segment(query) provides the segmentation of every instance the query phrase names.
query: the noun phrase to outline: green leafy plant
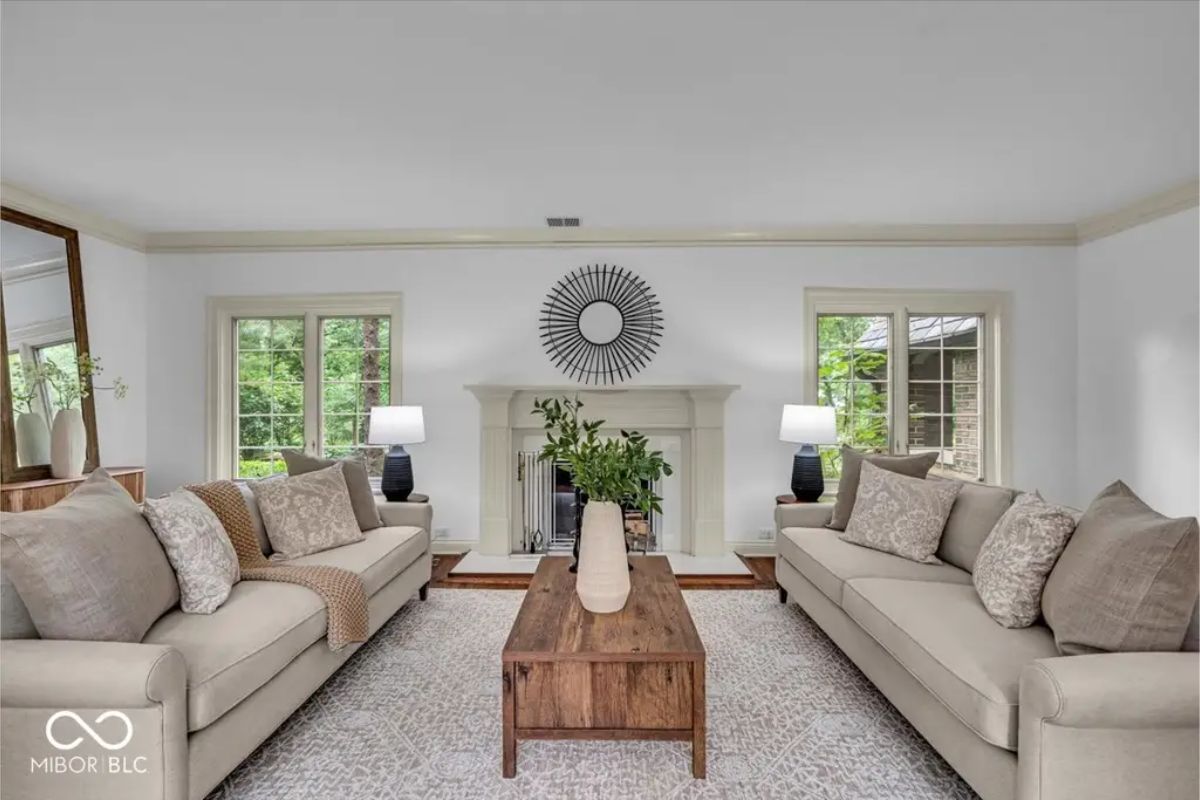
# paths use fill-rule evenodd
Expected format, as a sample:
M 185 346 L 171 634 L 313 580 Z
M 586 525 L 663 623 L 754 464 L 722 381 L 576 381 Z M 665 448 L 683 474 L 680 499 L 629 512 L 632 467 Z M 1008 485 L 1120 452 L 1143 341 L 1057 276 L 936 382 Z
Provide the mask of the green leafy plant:
M 637 509 L 648 516 L 652 510 L 661 513 L 662 498 L 653 493 L 653 483 L 674 471 L 664 460 L 662 452 L 649 450 L 647 437 L 638 432 L 621 430 L 619 437 L 602 437 L 599 433 L 606 421 L 580 419 L 579 412 L 584 404 L 577 399 L 549 398 L 534 400 L 534 413 L 543 418 L 548 441 L 541 450 L 538 460 L 558 462 L 571 474 L 574 485 L 586 494 L 589 501 L 610 502 Z

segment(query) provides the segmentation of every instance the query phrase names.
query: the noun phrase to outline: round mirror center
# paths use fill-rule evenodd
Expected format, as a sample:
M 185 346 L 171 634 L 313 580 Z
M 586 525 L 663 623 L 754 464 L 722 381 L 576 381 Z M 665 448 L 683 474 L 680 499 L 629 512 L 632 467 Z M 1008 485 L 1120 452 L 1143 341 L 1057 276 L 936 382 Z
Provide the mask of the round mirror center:
M 578 319 L 578 325 L 581 335 L 592 344 L 599 345 L 608 344 L 617 338 L 623 330 L 624 322 L 622 313 L 614 304 L 604 301 L 596 301 L 584 308 Z

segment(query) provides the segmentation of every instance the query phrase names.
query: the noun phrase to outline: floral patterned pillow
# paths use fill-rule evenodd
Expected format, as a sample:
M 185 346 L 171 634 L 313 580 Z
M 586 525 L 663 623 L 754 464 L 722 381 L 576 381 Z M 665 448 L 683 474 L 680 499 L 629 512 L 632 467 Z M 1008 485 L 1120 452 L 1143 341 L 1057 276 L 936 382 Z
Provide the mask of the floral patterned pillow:
M 974 565 L 973 584 L 989 615 L 1007 629 L 1033 626 L 1041 614 L 1042 593 L 1049 575 L 1075 529 L 1078 521 L 1078 513 L 1065 507 L 1049 504 L 1035 492 L 1021 494 L 998 521 L 984 543 Z
M 250 486 L 258 505 L 273 552 L 271 560 L 287 560 L 363 540 L 364 536 L 355 517 L 341 461 L 332 466 L 300 475 L 251 482 Z
M 143 513 L 161 544 L 176 575 L 180 592 L 180 608 L 186 613 L 211 614 L 223 604 L 240 578 L 239 564 L 232 543 L 218 518 L 198 496 L 181 488 L 162 498 L 145 500 Z
M 920 563 L 939 564 L 944 563 L 934 555 L 938 548 L 945 525 L 961 486 L 957 481 L 934 481 L 897 474 L 864 461 L 853 509 L 845 530 L 839 537 L 844 541 L 897 555 Z

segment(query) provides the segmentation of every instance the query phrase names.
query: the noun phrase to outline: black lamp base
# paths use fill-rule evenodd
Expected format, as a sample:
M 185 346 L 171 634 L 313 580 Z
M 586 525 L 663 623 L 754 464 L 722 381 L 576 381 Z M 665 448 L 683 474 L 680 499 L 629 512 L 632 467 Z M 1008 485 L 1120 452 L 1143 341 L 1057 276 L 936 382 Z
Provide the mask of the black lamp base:
M 791 483 L 792 493 L 798 502 L 816 502 L 824 492 L 823 470 L 819 453 L 815 445 L 802 445 L 794 457 Z
M 410 456 L 401 445 L 396 445 L 391 448 L 386 457 L 381 482 L 381 490 L 387 500 L 391 502 L 406 502 L 414 488 L 414 482 Z

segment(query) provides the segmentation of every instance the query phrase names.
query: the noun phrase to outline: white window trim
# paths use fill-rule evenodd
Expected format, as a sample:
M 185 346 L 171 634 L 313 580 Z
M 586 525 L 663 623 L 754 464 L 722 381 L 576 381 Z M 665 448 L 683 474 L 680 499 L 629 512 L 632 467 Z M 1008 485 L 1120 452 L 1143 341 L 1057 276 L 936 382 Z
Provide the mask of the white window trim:
M 899 333 L 908 331 L 908 316 L 948 314 L 982 314 L 984 318 L 983 386 L 984 439 L 983 482 L 1010 486 L 1012 457 L 1011 351 L 1009 337 L 1012 293 L 999 291 L 913 290 L 836 288 L 805 288 L 804 293 L 805 334 L 802 399 L 805 404 L 817 404 L 818 327 L 817 319 L 820 314 L 888 314 L 893 318 L 892 334 L 889 338 L 889 360 L 893 382 L 889 387 L 889 425 L 892 451 L 901 454 L 908 452 L 908 429 L 900 410 L 908 407 L 908 360 L 895 354 Z
M 320 363 L 319 318 L 334 316 L 389 316 L 390 368 L 390 403 L 400 404 L 402 396 L 402 294 L 372 294 L 289 295 L 285 296 L 222 296 L 208 298 L 208 355 L 206 441 L 206 472 L 208 481 L 233 478 L 235 421 L 233 417 L 236 370 L 234 340 L 234 321 L 239 318 L 266 317 L 305 317 L 304 359 L 306 374 L 304 394 L 305 431 L 316 431 L 316 440 L 309 436 L 304 449 L 313 453 L 322 434 L 319 407 L 321 384 L 319 377 Z M 317 380 L 308 380 L 309 369 L 318 369 Z

